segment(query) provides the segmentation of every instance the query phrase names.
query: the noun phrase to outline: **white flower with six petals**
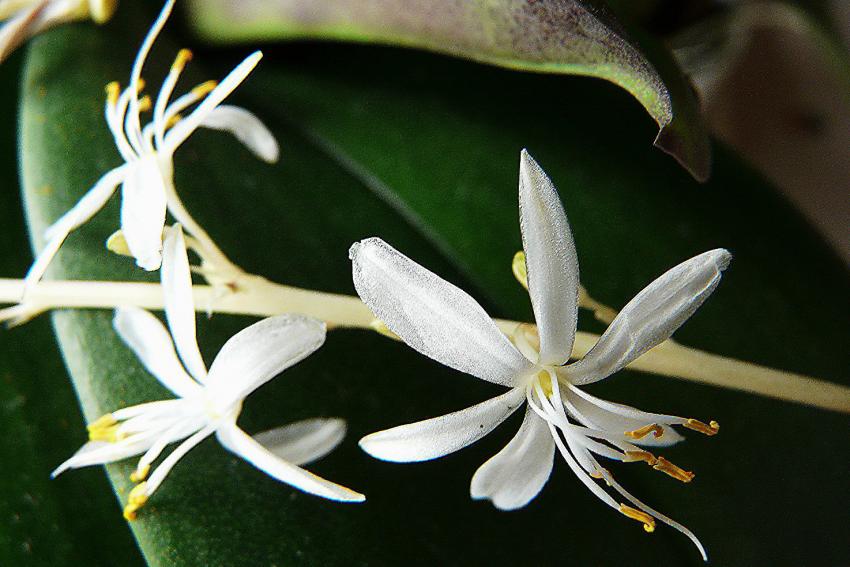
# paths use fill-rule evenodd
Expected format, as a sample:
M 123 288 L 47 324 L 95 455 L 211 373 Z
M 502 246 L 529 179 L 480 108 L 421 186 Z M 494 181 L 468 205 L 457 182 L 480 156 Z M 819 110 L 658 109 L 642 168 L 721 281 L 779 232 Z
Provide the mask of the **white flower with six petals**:
M 732 256 L 723 248 L 703 253 L 669 270 L 628 302 L 586 357 L 568 365 L 576 330 L 579 284 L 577 256 L 568 223 L 555 187 L 537 163 L 523 150 L 521 155 L 519 191 L 521 229 L 526 259 L 528 287 L 537 324 L 537 336 L 519 327 L 510 340 L 472 297 L 374 237 L 351 246 L 355 289 L 377 318 L 412 348 L 442 364 L 493 383 L 510 387 L 510 391 L 477 405 L 447 415 L 371 434 L 359 441 L 362 448 L 376 458 L 398 462 L 427 461 L 454 452 L 484 437 L 527 401 L 524 420 L 517 434 L 506 447 L 477 470 L 471 481 L 471 497 L 491 500 L 497 508 L 508 510 L 522 507 L 537 495 L 550 476 L 556 448 L 579 479 L 602 501 L 653 531 L 656 518 L 686 534 L 706 557 L 703 546 L 688 529 L 642 503 L 620 486 L 594 455 L 626 462 L 642 461 L 686 483 L 693 475 L 637 446 L 664 446 L 682 439 L 670 426 L 679 425 L 713 436 L 719 427 L 676 416 L 649 413 L 594 397 L 580 387 L 607 378 L 673 334 L 715 289 Z M 630 504 L 618 503 L 597 481 L 601 478 Z
M 125 408 L 103 416 L 89 426 L 90 441 L 52 473 L 54 477 L 69 469 L 112 462 L 142 454 L 132 478 L 138 484 L 131 492 L 124 512 L 127 519 L 134 519 L 137 511 L 156 490 L 176 463 L 203 439 L 214 434 L 224 447 L 273 477 L 305 492 L 339 501 L 358 502 L 365 500 L 363 495 L 319 477 L 298 466 L 328 454 L 345 436 L 345 422 L 339 419 L 310 419 L 252 436 L 245 433 L 236 423 L 245 397 L 277 375 L 307 357 L 325 342 L 325 323 L 305 316 L 289 314 L 267 318 L 246 328 L 227 341 L 207 371 L 197 345 L 190 270 L 182 229 L 177 225 L 166 234 L 161 275 L 165 295 L 166 315 L 171 335 L 155 316 L 139 308 L 116 309 L 114 328 L 151 374 L 176 395 L 176 399 L 157 401 Z M 183 440 L 151 473 L 151 467 L 168 445 Z
M 102 208 L 120 184 L 122 197 L 121 210 L 121 228 L 129 253 L 144 270 L 155 270 L 160 268 L 163 232 L 167 210 L 195 236 L 207 238 L 185 210 L 175 190 L 173 180 L 173 155 L 180 145 L 199 127 L 229 131 L 259 157 L 269 163 L 278 160 L 279 149 L 275 138 L 257 117 L 245 109 L 220 104 L 246 78 L 262 57 L 261 52 L 255 52 L 238 65 L 221 83 L 208 82 L 169 102 L 180 75 L 191 56 L 190 50 L 181 50 L 162 85 L 155 103 L 146 96 L 139 98 L 144 85 L 140 75 L 148 53 L 170 14 L 175 0 L 169 0 L 145 38 L 134 63 L 129 86 L 122 91 L 117 83 L 108 84 L 105 118 L 125 163 L 107 172 L 79 202 L 46 230 L 45 235 L 47 242 L 26 276 L 28 287 L 39 280 L 68 235 L 87 221 Z M 153 110 L 152 121 L 142 128 L 140 113 Z M 196 103 L 194 110 L 183 118 L 181 113 Z

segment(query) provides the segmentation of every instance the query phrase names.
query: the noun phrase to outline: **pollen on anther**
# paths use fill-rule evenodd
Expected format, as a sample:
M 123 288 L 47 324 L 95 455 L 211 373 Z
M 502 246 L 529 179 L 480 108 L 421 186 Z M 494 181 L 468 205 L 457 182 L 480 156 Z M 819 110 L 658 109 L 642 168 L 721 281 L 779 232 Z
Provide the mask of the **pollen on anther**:
M 624 504 L 620 504 L 619 511 L 626 516 L 643 523 L 644 530 L 648 533 L 654 532 L 655 528 L 655 520 L 653 517 L 646 513 L 630 506 Z
M 647 451 L 640 450 L 636 451 L 625 451 L 626 458 L 626 462 L 636 462 L 640 461 L 645 462 L 649 465 L 655 465 L 658 459 L 651 453 Z
M 152 101 L 150 96 L 146 95 L 140 99 L 138 108 L 140 112 L 145 112 L 149 111 L 152 107 Z
M 716 435 L 719 431 L 719 422 L 712 420 L 708 425 L 696 419 L 689 419 L 681 425 L 684 427 L 701 433 L 710 436 Z
M 178 72 L 182 70 L 188 62 L 192 60 L 193 54 L 191 50 L 184 48 L 179 51 L 172 65 L 172 70 Z
M 650 424 L 638 429 L 624 432 L 624 435 L 633 439 L 639 440 L 651 433 L 653 433 L 655 438 L 660 438 L 663 434 L 663 428 L 657 424 Z
M 653 466 L 654 469 L 665 473 L 675 479 L 685 483 L 691 482 L 695 476 L 694 472 L 686 471 L 662 457 L 658 457 L 656 462 Z
M 112 81 L 106 85 L 105 90 L 107 97 L 107 103 L 111 106 L 115 106 L 117 103 L 120 96 L 120 84 L 116 81 Z
M 216 80 L 211 80 L 200 84 L 193 88 L 191 92 L 194 96 L 198 97 L 202 97 L 210 92 L 215 89 L 218 84 Z

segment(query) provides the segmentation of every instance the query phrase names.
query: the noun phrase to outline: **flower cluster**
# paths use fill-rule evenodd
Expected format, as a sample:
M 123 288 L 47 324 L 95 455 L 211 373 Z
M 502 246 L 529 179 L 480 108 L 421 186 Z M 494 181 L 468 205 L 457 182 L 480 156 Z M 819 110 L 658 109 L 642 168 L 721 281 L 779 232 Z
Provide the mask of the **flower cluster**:
M 353 244 L 350 250 L 355 290 L 376 319 L 371 326 L 403 341 L 413 349 L 453 369 L 507 388 L 506 392 L 464 410 L 367 435 L 359 442 L 364 451 L 379 459 L 398 462 L 424 461 L 447 455 L 479 440 L 524 406 L 524 416 L 518 432 L 502 450 L 479 467 L 471 479 L 470 497 L 489 500 L 501 511 L 524 507 L 544 489 L 558 453 L 578 478 L 600 501 L 652 531 L 660 521 L 690 537 L 705 559 L 705 549 L 690 530 L 640 501 L 617 482 L 599 458 L 628 463 L 643 463 L 684 483 L 695 476 L 652 451 L 683 440 L 676 427 L 715 436 L 718 423 L 644 411 L 592 396 L 584 386 L 607 379 L 671 336 L 715 290 L 732 256 L 723 248 L 705 252 L 667 271 L 635 296 L 619 313 L 592 301 L 580 285 L 576 249 L 560 197 L 545 171 L 523 149 L 519 169 L 519 204 L 523 251 L 514 262 L 514 272 L 528 290 L 537 325 L 496 323 L 472 297 L 375 237 Z M 121 186 L 120 230 L 108 241 L 111 250 L 130 255 L 143 270 L 159 270 L 167 328 L 153 314 L 136 307 L 119 307 L 115 313 L 113 328 L 151 374 L 176 397 L 118 409 L 88 425 L 89 442 L 52 473 L 139 456 L 124 514 L 131 521 L 185 454 L 208 436 L 269 475 L 307 493 L 342 502 L 363 502 L 364 495 L 314 475 L 300 467 L 329 453 L 342 441 L 347 427 L 341 419 L 311 419 L 251 436 L 236 424 L 245 399 L 252 391 L 321 348 L 327 335 L 324 321 L 293 313 L 263 319 L 230 338 L 207 369 L 196 339 L 195 301 L 187 246 L 202 258 L 201 273 L 239 273 L 184 207 L 174 186 L 174 152 L 199 126 L 231 132 L 262 160 L 274 162 L 280 153 L 274 137 L 256 116 L 244 109 L 221 104 L 258 64 L 261 53 L 251 54 L 220 83 L 206 82 L 171 100 L 191 51 L 180 50 L 154 101 L 146 94 L 142 73 L 146 58 L 170 14 L 175 0 L 168 1 L 144 40 L 125 88 L 109 83 L 104 116 L 124 163 L 106 173 L 73 208 L 47 229 L 46 243 L 26 277 L 26 294 L 35 291 L 50 262 L 68 236 L 100 210 Z M 585 356 L 573 360 L 579 306 L 589 306 L 610 326 Z M 46 19 L 54 2 L 23 3 L 18 19 Z M 88 3 L 90 15 L 107 4 Z M 144 112 L 152 112 L 151 120 L 142 126 Z M 169 445 L 180 443 L 161 460 Z

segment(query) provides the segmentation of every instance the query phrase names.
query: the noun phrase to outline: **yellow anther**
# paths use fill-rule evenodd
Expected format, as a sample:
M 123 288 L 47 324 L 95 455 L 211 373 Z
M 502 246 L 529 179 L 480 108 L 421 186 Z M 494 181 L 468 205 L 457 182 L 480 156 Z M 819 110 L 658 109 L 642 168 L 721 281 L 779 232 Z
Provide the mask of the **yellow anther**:
M 388 328 L 384 322 L 378 319 L 374 319 L 369 325 L 373 330 L 384 336 L 394 340 L 401 341 L 400 337 L 394 333 Z
M 686 471 L 662 457 L 658 457 L 657 462 L 653 465 L 653 469 L 660 471 L 682 482 L 687 483 L 691 482 L 696 475 L 692 472 Z
M 119 230 L 110 235 L 106 242 L 106 247 L 109 251 L 122 256 L 132 256 L 131 252 L 122 231 Z
M 681 426 L 710 436 L 716 435 L 719 431 L 719 423 L 713 420 L 707 425 L 700 421 L 693 419 L 689 419 Z
M 620 504 L 619 511 L 626 516 L 643 523 L 644 530 L 648 533 L 654 532 L 655 528 L 655 521 L 653 517 L 644 512 L 624 504 Z
M 178 113 L 172 116 L 167 120 L 165 128 L 169 129 L 175 126 L 179 121 L 183 119 L 182 115 Z
M 521 285 L 528 291 L 528 288 L 526 258 L 524 251 L 518 251 L 514 256 L 512 262 L 512 271 L 514 276 Z
M 649 465 L 656 465 L 657 459 L 651 452 L 640 450 L 636 451 L 625 451 L 626 458 L 626 462 L 636 462 L 641 461 L 645 462 Z
M 172 65 L 171 72 L 178 72 L 182 71 L 185 66 L 193 57 L 193 53 L 188 49 L 184 48 L 179 51 Z
M 199 97 L 205 96 L 210 92 L 215 89 L 218 84 L 216 80 L 211 80 L 200 84 L 193 88 L 191 92 L 194 96 Z
M 660 438 L 663 434 L 663 428 L 657 424 L 650 424 L 638 429 L 624 432 L 624 435 L 633 439 L 639 440 L 651 433 L 653 433 L 655 438 Z
M 89 0 L 88 5 L 92 20 L 98 24 L 102 24 L 108 21 L 113 15 L 117 7 L 117 0 Z
M 130 480 L 135 483 L 138 483 L 142 481 L 146 478 L 150 471 L 150 465 L 145 465 L 144 467 L 138 468 L 130 475 Z
M 111 106 L 117 105 L 118 100 L 120 96 L 120 85 L 117 81 L 113 81 L 106 85 L 105 90 L 107 97 L 107 103 Z
M 150 96 L 146 95 L 140 99 L 138 108 L 139 112 L 146 112 L 152 109 L 152 101 Z
M 137 94 L 141 94 L 141 93 L 144 89 L 146 85 L 146 81 L 142 78 L 140 77 L 138 81 L 137 88 Z
M 99 441 L 116 442 L 122 437 L 118 431 L 119 424 L 111 414 L 106 414 L 93 422 L 87 426 L 90 441 Z
M 137 516 L 137 511 L 148 501 L 148 495 L 146 492 L 147 486 L 146 482 L 142 482 L 133 488 L 129 494 L 128 502 L 123 511 L 123 515 L 126 520 L 131 521 L 135 520 Z
M 553 378 L 551 374 L 545 370 L 541 370 L 537 375 L 537 380 L 543 392 L 547 398 L 551 397 L 553 394 L 553 387 L 552 382 Z

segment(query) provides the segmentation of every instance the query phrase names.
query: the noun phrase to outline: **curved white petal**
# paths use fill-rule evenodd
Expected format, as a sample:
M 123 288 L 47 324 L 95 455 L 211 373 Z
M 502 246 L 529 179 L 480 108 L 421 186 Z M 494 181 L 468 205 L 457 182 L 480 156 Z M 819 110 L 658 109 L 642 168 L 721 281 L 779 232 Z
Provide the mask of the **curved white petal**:
M 23 9 L 18 12 L 5 23 L 0 23 L 0 64 L 16 49 L 30 38 L 36 34 L 39 28 L 39 21 L 42 13 L 49 4 L 49 3 L 43 0 L 32 7 Z
M 24 279 L 26 289 L 41 279 L 50 263 L 64 241 L 71 232 L 86 222 L 101 209 L 112 195 L 119 184 L 125 179 L 127 172 L 127 165 L 122 165 L 108 172 L 79 200 L 77 204 L 45 230 L 44 236 L 48 241 L 36 258 Z
M 482 465 L 475 473 L 471 481 L 470 492 L 473 499 L 490 499 L 496 507 L 502 510 L 512 510 L 525 506 L 540 492 L 550 476 L 553 466 L 555 445 L 546 422 L 531 409 L 527 408 L 524 420 L 516 436 L 498 453 Z
M 685 439 L 669 425 L 671 418 L 675 424 L 684 420 L 671 416 L 647 413 L 632 407 L 618 404 L 597 398 L 576 388 L 566 389 L 561 390 L 562 397 L 570 412 L 580 423 L 586 427 L 612 433 L 622 434 L 628 431 L 633 431 L 651 424 L 660 424 L 664 433 L 659 437 L 650 434 L 638 440 L 628 439 L 630 443 L 637 445 L 663 447 L 672 445 Z
M 200 386 L 190 378 L 177 358 L 170 335 L 160 321 L 150 313 L 137 307 L 126 307 L 116 309 L 113 321 L 113 326 L 121 338 L 136 355 L 148 371 L 153 375 L 167 388 L 179 397 L 184 398 L 200 392 Z
M 208 388 L 216 402 L 223 407 L 241 400 L 254 390 L 287 368 L 303 360 L 324 343 L 326 331 L 324 323 L 302 315 L 288 314 L 264 319 L 242 330 L 226 342 L 211 365 L 207 382 Z
M 543 170 L 526 151 L 522 149 L 520 163 L 519 189 L 520 223 L 527 270 L 528 288 L 540 336 L 540 364 L 559 365 L 566 363 L 571 354 L 576 330 L 578 306 L 579 270 L 576 251 L 567 219 L 559 196 L 553 184 Z
M 178 353 L 186 368 L 193 377 L 200 382 L 205 382 L 207 371 L 197 343 L 195 313 L 192 286 L 191 273 L 182 228 L 176 224 L 168 233 L 163 244 L 163 260 L 160 274 L 163 288 L 166 318 Z
M 344 439 L 346 432 L 346 422 L 338 418 L 314 418 L 293 423 L 257 434 L 253 436 L 254 440 L 278 457 L 295 465 L 303 465 L 317 460 L 329 454 Z
M 279 157 L 279 146 L 274 136 L 259 118 L 252 113 L 240 107 L 228 105 L 222 105 L 215 108 L 206 115 L 201 123 L 202 127 L 230 132 L 232 134 L 259 158 L 269 163 L 275 163 Z
M 524 388 L 514 388 L 503 394 L 471 407 L 438 417 L 385 430 L 368 435 L 360 440 L 359 444 L 362 449 L 375 458 L 396 462 L 414 462 L 430 460 L 452 453 L 475 442 L 490 432 L 520 407 L 525 396 Z
M 153 441 L 149 439 L 143 442 L 121 442 L 113 443 L 102 441 L 90 441 L 85 444 L 70 458 L 57 467 L 51 474 L 52 479 L 69 469 L 110 463 L 144 453 Z
M 246 58 L 221 81 L 193 111 L 190 115 L 179 122 L 166 134 L 164 149 L 167 153 L 173 153 L 204 121 L 211 112 L 234 90 L 241 84 L 259 62 L 262 57 L 262 52 L 256 51 Z
M 732 256 L 726 249 L 716 249 L 699 255 L 676 266 L 658 278 L 631 300 L 617 316 L 596 344 L 584 358 L 567 367 L 570 381 L 577 386 L 601 380 L 621 369 L 647 351 L 667 339 L 690 317 L 715 289 L 720 281 L 722 271 L 726 269 Z
M 353 281 L 359 296 L 379 319 L 413 349 L 452 368 L 501 385 L 513 386 L 532 367 L 529 362 L 499 330 L 481 306 L 466 293 L 403 255 L 379 238 L 370 238 L 354 244 L 348 252 L 353 264 Z
M 342 486 L 326 480 L 295 465 L 289 463 L 279 458 L 265 448 L 235 425 L 227 425 L 218 430 L 217 437 L 224 447 L 247 461 L 269 475 L 302 491 L 329 499 L 346 502 L 361 502 L 365 500 L 365 496 Z
M 149 155 L 132 164 L 122 185 L 121 225 L 128 247 L 140 268 L 150 271 L 159 269 L 161 264 L 162 234 L 165 222 L 166 210 L 166 190 L 156 155 Z

